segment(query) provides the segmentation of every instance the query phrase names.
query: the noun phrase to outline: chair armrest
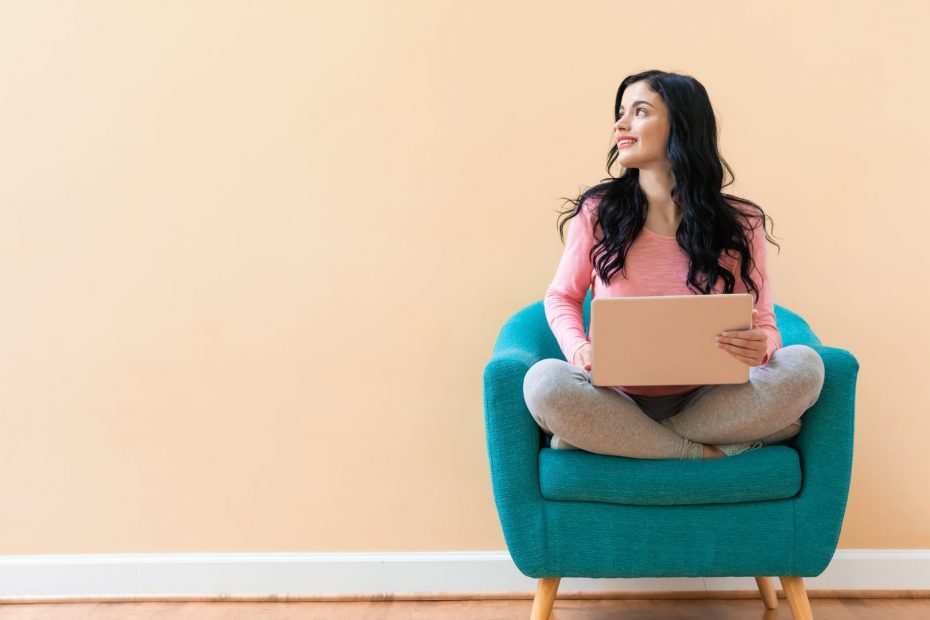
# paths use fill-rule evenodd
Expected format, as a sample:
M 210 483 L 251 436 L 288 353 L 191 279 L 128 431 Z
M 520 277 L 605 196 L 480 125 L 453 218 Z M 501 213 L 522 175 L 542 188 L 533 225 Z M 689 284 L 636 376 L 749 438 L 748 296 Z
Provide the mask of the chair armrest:
M 493 494 L 508 549 L 515 563 L 524 574 L 546 574 L 548 557 L 546 551 L 547 530 L 539 481 L 540 429 L 526 407 L 522 387 L 524 378 L 529 368 L 530 354 L 516 350 L 498 351 L 484 369 L 483 382 L 485 428 Z
M 802 317 L 796 313 L 782 306 L 775 304 L 775 311 L 777 324 L 782 340 L 782 346 L 788 346 L 794 344 L 804 344 L 815 348 L 822 345 L 820 340 L 813 331 L 807 321 Z
M 817 402 L 802 417 L 802 429 L 795 439 L 802 467 L 802 488 L 795 500 L 795 575 L 813 577 L 823 572 L 833 556 L 840 533 L 847 503 L 853 459 L 856 385 L 859 365 L 855 357 L 846 350 L 820 345 L 812 346 L 821 355 L 825 368 L 824 384 Z

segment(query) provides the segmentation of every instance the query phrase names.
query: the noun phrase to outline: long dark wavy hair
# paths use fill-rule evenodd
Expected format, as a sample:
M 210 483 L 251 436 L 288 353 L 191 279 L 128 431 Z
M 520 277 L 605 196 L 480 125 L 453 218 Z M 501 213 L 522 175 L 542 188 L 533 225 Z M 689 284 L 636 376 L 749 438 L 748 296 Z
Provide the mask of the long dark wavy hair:
M 666 152 L 675 181 L 670 196 L 683 213 L 676 235 L 677 243 L 690 257 L 687 285 L 694 293 L 709 294 L 721 277 L 724 282 L 724 294 L 733 293 L 736 277 L 720 261 L 723 252 L 739 254 L 740 274 L 748 290 L 753 292 L 758 302 L 759 289 L 750 274 L 754 266 L 749 238 L 756 223 L 761 217 L 763 233 L 767 216 L 760 206 L 748 200 L 725 193 L 721 190 L 735 180 L 732 170 L 718 152 L 716 119 L 704 86 L 691 76 L 655 70 L 649 70 L 626 77 L 618 87 L 614 109 L 615 123 L 620 117 L 619 110 L 624 90 L 634 82 L 643 81 L 664 100 L 669 116 L 669 134 Z M 599 277 L 606 284 L 619 269 L 626 278 L 626 252 L 645 225 L 648 201 L 639 184 L 639 169 L 626 167 L 620 176 L 614 177 L 609 170 L 619 154 L 612 130 L 611 144 L 607 161 L 608 178 L 585 191 L 577 199 L 563 198 L 575 206 L 559 213 L 567 217 L 557 225 L 564 244 L 564 225 L 580 212 L 586 199 L 600 197 L 594 228 L 600 227 L 604 235 L 592 248 L 589 256 Z M 730 175 L 730 181 L 724 184 L 724 167 Z M 741 203 L 746 208 L 737 208 L 727 200 Z M 766 233 L 767 240 L 780 248 Z

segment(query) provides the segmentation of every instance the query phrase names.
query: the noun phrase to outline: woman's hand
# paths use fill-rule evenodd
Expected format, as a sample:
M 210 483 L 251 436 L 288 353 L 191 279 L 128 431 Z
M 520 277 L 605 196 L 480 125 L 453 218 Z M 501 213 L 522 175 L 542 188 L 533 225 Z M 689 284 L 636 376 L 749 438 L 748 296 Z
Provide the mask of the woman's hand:
M 723 332 L 717 338 L 718 347 L 723 348 L 735 358 L 751 367 L 760 366 L 766 354 L 768 341 L 766 334 L 761 328 L 753 328 L 749 330 Z M 757 310 L 752 309 L 752 321 L 754 322 Z
M 578 349 L 574 355 L 573 364 L 582 368 L 587 371 L 591 371 L 591 351 L 592 345 L 589 342 Z

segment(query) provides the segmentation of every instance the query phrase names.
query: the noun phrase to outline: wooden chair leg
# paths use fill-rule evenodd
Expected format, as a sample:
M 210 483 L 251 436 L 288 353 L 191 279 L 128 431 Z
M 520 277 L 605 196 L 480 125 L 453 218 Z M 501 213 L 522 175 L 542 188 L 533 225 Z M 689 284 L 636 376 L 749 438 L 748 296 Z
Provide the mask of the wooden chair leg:
M 531 620 L 549 620 L 560 582 L 560 578 L 539 578 L 537 582 L 537 587 L 531 613 Z
M 781 576 L 780 580 L 791 610 L 794 620 L 813 620 L 812 612 L 802 577 L 792 576 Z
M 756 576 L 755 579 L 759 590 L 762 596 L 766 609 L 776 609 L 778 605 L 776 592 L 774 586 L 770 577 L 764 576 Z

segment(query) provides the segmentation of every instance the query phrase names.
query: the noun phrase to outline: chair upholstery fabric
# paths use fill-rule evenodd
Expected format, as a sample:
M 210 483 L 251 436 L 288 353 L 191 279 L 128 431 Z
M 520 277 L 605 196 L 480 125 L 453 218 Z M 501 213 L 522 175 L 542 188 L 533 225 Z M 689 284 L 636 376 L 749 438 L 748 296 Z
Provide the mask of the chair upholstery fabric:
M 658 460 L 608 456 L 577 450 L 558 450 L 542 448 L 539 461 L 541 496 L 546 500 L 587 501 L 621 504 L 666 506 L 746 502 L 790 498 L 797 494 L 801 486 L 800 461 L 795 448 L 778 444 L 770 449 L 747 452 L 742 458 L 721 458 L 707 461 L 704 467 L 696 467 L 688 460 Z
M 526 408 L 522 387 L 527 369 L 543 358 L 565 359 L 546 321 L 542 299 L 516 312 L 502 327 L 483 375 L 485 428 L 493 494 L 507 547 L 518 569 L 527 577 L 538 577 L 817 576 L 827 567 L 836 549 L 847 502 L 853 455 L 855 389 L 859 365 L 854 356 L 844 349 L 824 346 L 801 316 L 776 304 L 775 311 L 783 346 L 803 343 L 817 350 L 825 364 L 825 381 L 817 403 L 803 415 L 801 432 L 791 440 L 731 457 L 702 461 L 636 459 L 545 447 L 544 435 Z M 589 326 L 591 291 L 583 304 L 584 326 Z

